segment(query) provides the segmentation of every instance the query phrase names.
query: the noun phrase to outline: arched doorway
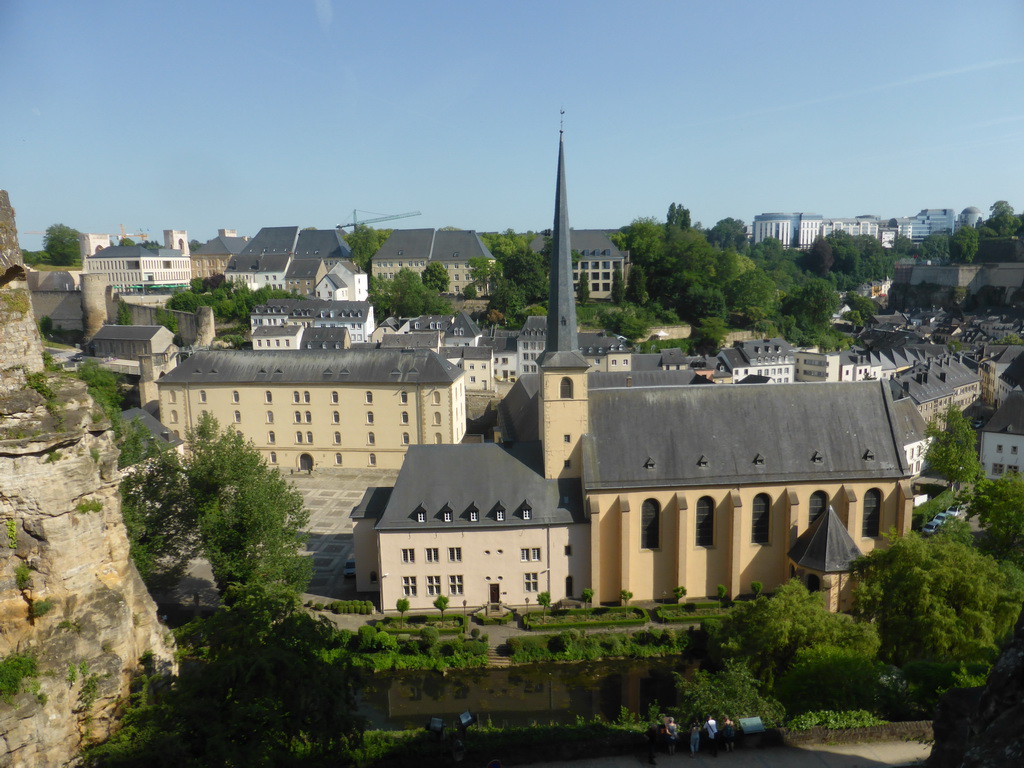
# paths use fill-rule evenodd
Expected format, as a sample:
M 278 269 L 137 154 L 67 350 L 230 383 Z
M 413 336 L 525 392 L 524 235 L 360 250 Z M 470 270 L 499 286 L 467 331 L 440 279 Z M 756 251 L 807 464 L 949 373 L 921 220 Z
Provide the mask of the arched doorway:
M 819 576 L 812 573 L 807 575 L 807 589 L 811 592 L 818 592 L 821 588 L 821 582 Z
M 307 453 L 302 453 L 299 458 L 299 470 L 311 472 L 314 464 L 312 456 Z
M 566 576 L 565 583 L 565 594 L 567 598 L 571 598 L 574 596 L 573 583 L 573 578 L 570 574 L 570 576 Z

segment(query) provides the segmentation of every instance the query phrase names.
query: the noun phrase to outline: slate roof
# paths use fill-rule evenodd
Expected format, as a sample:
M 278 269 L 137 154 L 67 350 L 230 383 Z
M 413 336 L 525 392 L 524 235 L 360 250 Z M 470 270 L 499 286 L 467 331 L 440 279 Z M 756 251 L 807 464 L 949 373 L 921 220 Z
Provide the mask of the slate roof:
M 851 563 L 863 554 L 850 535 L 830 505 L 826 513 L 822 515 L 798 538 L 796 543 L 788 555 L 798 566 L 822 573 L 837 573 L 849 571 Z
M 712 383 L 692 369 L 666 370 L 618 371 L 605 372 L 597 371 L 588 373 L 588 387 L 590 391 L 601 389 L 633 387 L 656 387 L 708 384 Z
M 315 326 L 304 328 L 301 342 L 302 348 L 313 349 L 319 347 L 323 348 L 322 345 L 327 343 L 327 349 L 337 344 L 345 344 L 346 340 L 349 336 L 349 331 L 347 327 Z
M 481 360 L 490 361 L 493 356 L 493 350 L 487 346 L 446 346 L 441 349 L 441 355 L 449 359 L 460 358 L 470 360 Z
M 980 376 L 974 368 L 966 364 L 960 356 L 944 356 L 919 363 L 910 369 L 889 380 L 894 396 L 909 396 L 914 402 L 919 404 L 945 397 L 951 396 L 956 388 L 980 382 Z
M 281 255 L 290 256 L 294 253 L 299 233 L 299 226 L 285 226 L 283 227 L 263 227 L 246 245 L 239 254 L 242 257 L 254 257 L 270 255 Z
M 303 259 L 293 259 L 288 268 L 285 277 L 292 280 L 301 279 L 315 279 L 322 265 L 322 260 L 318 257 L 315 259 L 311 258 Z
M 891 397 L 882 382 L 800 383 L 768 387 L 695 386 L 593 390 L 589 399 L 589 434 L 583 437 L 583 475 L 588 489 L 757 483 L 899 478 L 907 475 L 902 446 L 896 438 Z
M 540 443 L 521 444 L 510 447 L 492 443 L 468 445 L 416 445 L 409 448 L 395 485 L 374 527 L 379 531 L 428 530 L 449 530 L 470 528 L 509 529 L 585 522 L 579 480 L 548 480 L 543 477 Z M 452 522 L 444 522 L 443 510 L 452 511 Z M 469 512 L 474 509 L 478 512 L 478 521 L 471 522 Z M 504 509 L 504 521 L 497 520 L 497 509 Z M 529 519 L 524 519 L 522 512 L 525 505 L 530 509 Z M 424 512 L 425 522 L 417 522 L 418 511 Z
M 292 351 L 210 351 L 198 352 L 160 379 L 158 383 L 214 384 L 279 383 L 448 383 L 456 381 L 464 371 L 429 350 L 299 350 Z
M 538 396 L 540 380 L 538 374 L 522 374 L 498 405 L 498 418 L 504 440 L 511 442 L 528 441 L 540 440 L 539 427 L 539 401 Z
M 417 258 L 428 259 L 431 252 L 435 230 L 431 229 L 409 229 L 405 230 L 395 229 L 370 260 L 375 263 L 381 260 L 400 259 L 413 259 Z
M 126 340 L 131 341 L 152 340 L 162 331 L 167 329 L 160 325 L 132 325 L 128 326 L 114 325 L 105 325 L 92 337 L 92 341 L 101 340 L 107 341 Z
M 608 335 L 602 332 L 578 332 L 577 337 L 578 345 L 581 352 L 586 355 L 605 354 L 615 351 L 629 351 L 628 343 L 622 341 L 618 336 Z
M 304 299 L 275 299 L 254 308 L 251 315 L 281 315 L 298 318 L 341 319 L 349 317 L 358 318 L 364 318 L 368 316 L 370 303 L 365 301 Z
M 493 260 L 492 254 L 476 232 L 472 230 L 461 230 L 457 231 L 444 230 L 437 231 L 433 239 L 433 246 L 430 257 L 430 261 L 462 261 L 473 258 L 485 257 Z
M 300 230 L 294 249 L 294 255 L 297 260 L 303 261 L 308 259 L 333 261 L 351 259 L 351 249 L 342 237 L 340 230 L 334 229 Z
M 226 254 L 233 255 L 241 253 L 245 246 L 249 241 L 244 237 L 217 236 L 208 241 L 197 249 L 191 251 L 192 255 L 197 256 L 222 255 Z
M 911 399 L 903 398 L 893 402 L 893 417 L 894 427 L 897 437 L 903 446 L 925 440 L 927 425 L 923 417 Z
M 158 440 L 172 447 L 176 447 L 184 442 L 181 438 L 176 437 L 171 430 L 146 411 L 140 408 L 133 408 L 121 412 L 122 420 L 126 422 L 138 420 L 147 431 L 151 439 Z
M 302 326 L 290 324 L 288 325 L 268 325 L 258 326 L 252 330 L 251 335 L 253 339 L 259 338 L 292 337 L 296 337 L 304 330 Z
M 585 252 L 600 251 L 596 256 L 587 255 L 586 259 L 597 258 L 609 258 L 620 257 L 624 255 L 617 247 L 604 230 L 586 229 L 570 229 L 570 236 L 571 249 L 581 253 Z M 539 253 L 543 250 L 545 243 L 545 238 L 544 234 L 537 234 L 528 246 L 534 251 Z M 607 250 L 608 254 L 603 253 Z
M 433 349 L 441 347 L 440 331 L 421 331 L 402 334 L 387 334 L 382 337 L 380 343 L 380 349 L 409 349 L 418 348 Z
M 1000 407 L 984 427 L 982 431 L 986 433 L 1003 433 L 1024 434 L 1024 391 L 1014 391 L 1009 393 Z

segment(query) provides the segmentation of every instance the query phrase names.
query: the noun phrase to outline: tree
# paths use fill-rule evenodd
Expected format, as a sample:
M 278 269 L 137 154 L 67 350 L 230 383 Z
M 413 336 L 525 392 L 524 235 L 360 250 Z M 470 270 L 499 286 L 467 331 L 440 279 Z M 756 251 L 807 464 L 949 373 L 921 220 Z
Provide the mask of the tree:
M 764 271 L 754 268 L 743 273 L 727 286 L 726 294 L 733 312 L 743 316 L 751 324 L 774 316 L 778 309 L 778 290 L 774 281 Z
M 624 606 L 628 606 L 629 600 L 631 600 L 633 596 L 633 592 L 626 590 L 620 590 L 620 597 L 621 601 Z
M 799 330 L 809 335 L 819 334 L 828 330 L 833 313 L 838 309 L 840 299 L 832 284 L 822 279 L 809 279 L 783 302 L 782 314 L 793 317 Z
M 119 298 L 117 304 L 116 323 L 117 325 L 126 326 L 133 324 L 133 318 L 130 306 Z
M 941 421 L 933 420 L 926 429 L 926 434 L 932 441 L 926 456 L 926 462 L 931 470 L 943 476 L 956 486 L 977 480 L 984 474 L 977 453 L 975 432 L 962 412 L 954 405 L 950 405 L 944 413 Z
M 589 607 L 593 600 L 594 594 L 594 590 L 590 588 L 586 588 L 581 591 L 581 598 L 583 599 L 585 608 L 589 614 Z
M 681 721 L 700 722 L 710 713 L 734 713 L 760 717 L 765 724 L 770 727 L 781 723 L 784 715 L 783 707 L 775 700 L 762 694 L 762 684 L 741 661 L 729 661 L 722 672 L 714 673 L 699 669 L 695 671 L 689 681 L 676 671 L 678 694 L 677 705 Z
M 616 269 L 613 273 L 612 278 L 611 295 L 611 299 L 614 304 L 622 304 L 625 298 L 625 285 L 622 276 L 622 269 Z
M 583 306 L 590 302 L 590 289 L 589 280 L 584 272 L 577 283 L 576 300 L 578 305 Z
M 546 261 L 543 256 L 528 249 L 512 253 L 503 260 L 503 277 L 514 284 L 521 290 L 526 304 L 530 304 L 546 300 L 548 296 L 548 273 Z
M 713 246 L 724 249 L 743 250 L 747 244 L 746 224 L 742 221 L 732 218 L 725 218 L 716 223 L 707 234 L 707 240 Z
M 639 306 L 643 306 L 648 302 L 649 296 L 646 283 L 647 283 L 646 271 L 642 265 L 638 264 L 634 264 L 629 271 L 625 295 L 626 299 L 630 302 Z
M 962 263 L 969 263 L 973 262 L 979 248 L 979 243 L 980 239 L 978 231 L 972 227 L 964 226 L 959 229 L 950 239 L 950 251 L 953 259 Z
M 826 239 L 819 235 L 814 241 L 809 251 L 807 261 L 808 269 L 821 277 L 826 277 L 831 270 L 834 260 L 832 247 Z
M 1007 560 L 1019 568 L 1024 568 L 1024 476 L 1016 472 L 1000 477 L 994 481 L 984 480 L 978 484 L 970 503 L 971 516 L 977 515 L 984 534 L 980 542 L 980 548 L 998 560 Z
M 852 710 L 877 711 L 880 680 L 885 668 L 874 656 L 846 648 L 829 645 L 818 645 L 798 650 L 792 667 L 776 682 L 775 691 L 790 717 L 809 711 L 831 710 L 835 711 Z
M 668 209 L 666 226 L 671 227 L 673 226 L 683 230 L 691 228 L 691 218 L 690 211 L 681 205 L 675 203 L 671 203 Z
M 366 272 L 370 273 L 370 259 L 380 249 L 390 236 L 393 230 L 389 229 L 376 230 L 366 225 L 356 225 L 351 232 L 343 236 L 351 251 L 353 262 Z
M 687 588 L 684 586 L 677 586 L 673 588 L 673 592 L 675 599 L 677 603 L 682 601 L 686 597 L 687 593 Z
M 492 284 L 498 273 L 499 266 L 496 260 L 482 256 L 470 258 L 468 263 L 470 275 L 474 285 L 485 294 L 489 294 L 491 290 Z
M 255 447 L 234 429 L 221 429 L 215 418 L 205 412 L 186 437 L 190 450 L 185 458 L 167 450 L 122 481 L 123 511 L 133 558 L 147 582 L 174 583 L 194 554 L 202 554 L 211 564 L 215 581 L 223 594 L 231 584 L 279 586 L 298 593 L 305 589 L 311 575 L 311 560 L 301 554 L 305 538 L 301 531 L 309 520 L 301 496 L 277 471 L 268 467 Z
M 546 614 L 546 610 L 551 604 L 551 595 L 549 591 L 545 591 L 537 594 L 537 600 L 538 604 L 542 606 L 542 614 Z
M 729 331 L 728 327 L 722 319 L 717 317 L 710 317 L 701 321 L 696 327 L 693 337 L 698 348 L 707 353 L 717 352 L 721 347 Z
M 440 612 L 442 625 L 444 620 L 444 613 L 449 605 L 449 598 L 444 595 L 438 595 L 433 602 L 433 606 Z
M 998 565 L 994 559 L 961 542 L 937 536 L 927 540 L 915 534 L 903 537 L 891 537 L 888 548 L 878 548 L 854 562 L 854 615 L 876 627 L 881 640 L 881 659 L 902 666 L 911 660 L 961 661 L 992 660 L 1018 615 L 1024 594 L 1019 572 Z
M 396 602 L 396 610 L 398 610 L 400 614 L 402 623 L 404 626 L 404 614 L 409 610 L 410 606 L 410 602 L 407 598 L 401 597 Z
M 770 684 L 790 667 L 800 649 L 816 645 L 834 645 L 853 649 L 872 657 L 878 650 L 878 635 L 870 624 L 854 622 L 849 616 L 830 613 L 825 607 L 820 593 L 811 593 L 795 579 L 779 587 L 772 597 L 760 596 L 751 601 L 736 603 L 720 625 L 709 632 L 709 656 L 719 663 L 735 660 L 746 663 L 757 678 Z
M 421 274 L 421 279 L 424 286 L 439 293 L 443 293 L 447 291 L 449 286 L 449 278 L 448 273 L 444 265 L 436 261 L 431 261 L 426 267 Z
M 357 679 L 345 655 L 337 655 L 337 632 L 326 618 L 310 616 L 289 591 L 252 585 L 244 589 L 231 589 L 227 605 L 208 618 L 192 624 L 179 636 L 178 649 L 190 662 L 181 666 L 180 676 L 160 686 L 146 686 L 110 740 L 88 751 L 91 765 L 169 768 L 186 765 L 205 766 L 245 765 L 250 766 L 335 765 L 360 744 L 365 723 L 356 710 Z
M 469 300 L 476 299 L 478 295 L 477 287 L 471 283 L 464 288 L 463 295 L 465 299 Z
M 79 231 L 62 224 L 53 224 L 46 229 L 43 240 L 43 246 L 49 257 L 50 264 L 60 266 L 70 266 L 79 263 L 80 256 Z
M 426 314 L 449 314 L 451 305 L 435 291 L 425 286 L 417 273 L 407 268 L 401 268 L 392 281 L 375 277 L 371 279 L 370 300 L 379 316 L 415 317 Z
M 922 240 L 921 245 L 921 256 L 925 259 L 935 261 L 944 261 L 949 258 L 950 236 L 944 232 L 929 235 Z

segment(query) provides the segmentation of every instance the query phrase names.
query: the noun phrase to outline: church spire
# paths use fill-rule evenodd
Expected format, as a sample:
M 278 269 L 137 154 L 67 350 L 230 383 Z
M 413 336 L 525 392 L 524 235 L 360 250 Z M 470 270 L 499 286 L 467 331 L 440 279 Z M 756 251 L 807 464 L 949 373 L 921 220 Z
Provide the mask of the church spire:
M 576 321 L 575 300 L 573 288 L 572 258 L 565 174 L 563 133 L 560 129 L 556 197 L 550 267 L 550 282 L 545 357 L 558 352 L 578 352 Z

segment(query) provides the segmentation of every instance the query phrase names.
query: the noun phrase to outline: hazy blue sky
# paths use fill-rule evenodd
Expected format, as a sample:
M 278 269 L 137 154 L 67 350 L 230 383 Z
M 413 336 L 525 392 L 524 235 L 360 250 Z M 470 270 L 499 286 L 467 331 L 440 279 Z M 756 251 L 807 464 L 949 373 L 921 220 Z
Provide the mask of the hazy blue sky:
M 560 109 L 564 108 L 570 215 L 574 227 L 618 227 L 641 215 L 663 218 L 670 202 L 684 203 L 707 226 L 728 215 L 748 222 L 762 211 L 811 211 L 833 216 L 908 216 L 925 207 L 988 207 L 999 198 L 1024 207 L 1024 4 L 1020 0 L 891 2 L 675 2 L 282 0 L 266 2 L 223 0 L 0 0 L 0 188 L 8 188 L 23 233 L 61 222 L 86 232 L 183 228 L 203 242 L 224 226 L 248 235 L 273 224 L 330 227 L 350 220 L 353 208 L 380 213 L 423 212 L 392 226 L 535 230 L 551 226 Z M 37 249 L 41 238 L 22 234 L 22 247 Z

